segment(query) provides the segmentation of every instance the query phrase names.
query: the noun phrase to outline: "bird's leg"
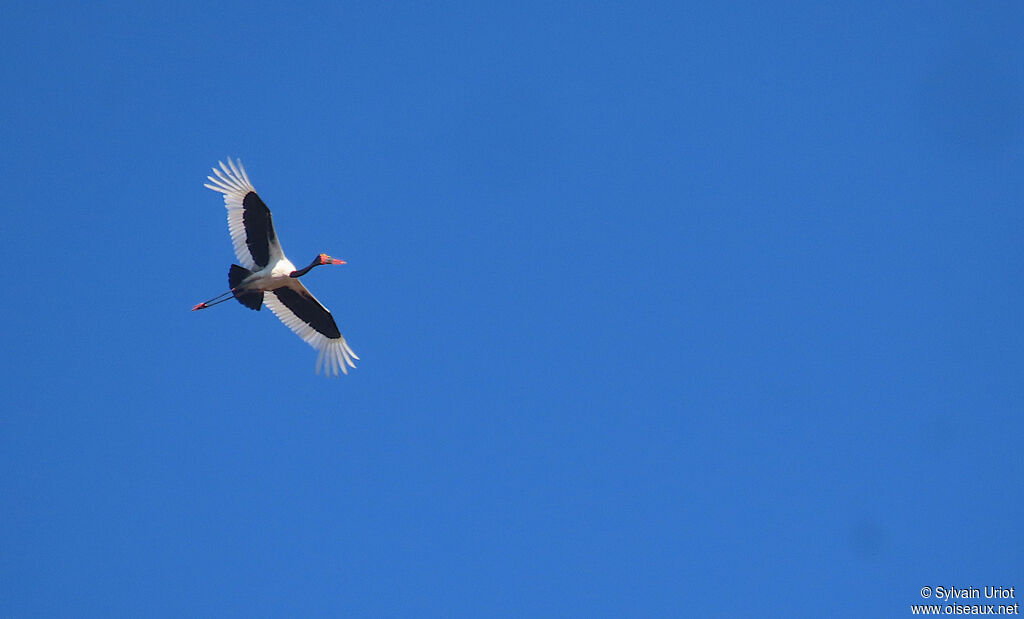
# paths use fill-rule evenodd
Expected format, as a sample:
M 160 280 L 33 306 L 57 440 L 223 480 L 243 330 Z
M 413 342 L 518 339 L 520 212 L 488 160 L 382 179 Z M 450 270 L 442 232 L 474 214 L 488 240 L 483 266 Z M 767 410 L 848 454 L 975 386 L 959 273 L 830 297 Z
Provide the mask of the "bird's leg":
M 235 290 L 232 289 L 205 302 L 200 303 L 193 307 L 191 311 L 195 311 L 213 306 L 233 298 Z

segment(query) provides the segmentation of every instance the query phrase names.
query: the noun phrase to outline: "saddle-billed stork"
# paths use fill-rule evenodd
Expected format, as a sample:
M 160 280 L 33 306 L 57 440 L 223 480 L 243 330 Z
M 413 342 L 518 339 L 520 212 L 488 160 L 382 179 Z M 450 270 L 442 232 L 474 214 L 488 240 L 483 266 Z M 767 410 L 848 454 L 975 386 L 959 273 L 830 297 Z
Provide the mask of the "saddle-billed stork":
M 317 266 L 346 264 L 321 252 L 306 268 L 298 269 L 284 255 L 275 232 L 270 211 L 255 191 L 241 162 L 228 159 L 228 163 L 219 162 L 219 168 L 213 168 L 216 178 L 208 176 L 212 184 L 203 184 L 208 188 L 223 194 L 231 237 L 236 255 L 242 266 L 231 264 L 228 276 L 230 291 L 192 307 L 193 311 L 204 309 L 234 298 L 247 307 L 259 311 L 263 303 L 288 327 L 319 352 L 316 367 L 317 374 L 324 367 L 326 376 L 337 375 L 339 369 L 347 375 L 347 366 L 355 368 L 352 359 L 358 359 L 341 334 L 331 314 L 306 288 L 298 279 Z

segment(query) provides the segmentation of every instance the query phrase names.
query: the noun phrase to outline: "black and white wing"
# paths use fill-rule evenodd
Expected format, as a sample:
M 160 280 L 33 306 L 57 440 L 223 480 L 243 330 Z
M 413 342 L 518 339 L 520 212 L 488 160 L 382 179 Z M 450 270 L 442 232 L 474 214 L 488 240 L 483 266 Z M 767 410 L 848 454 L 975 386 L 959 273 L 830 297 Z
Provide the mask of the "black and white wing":
M 319 352 L 316 368 L 317 375 L 323 367 L 327 376 L 337 376 L 339 369 L 347 375 L 347 367 L 356 368 L 352 360 L 358 358 L 348 345 L 345 339 L 340 333 L 331 313 L 297 280 L 293 280 L 288 286 L 264 293 L 264 304 L 288 327 Z
M 216 178 L 208 176 L 212 184 L 203 184 L 207 188 L 222 193 L 228 213 L 229 230 L 237 258 L 243 266 L 251 270 L 259 270 L 283 258 L 283 253 L 274 230 L 271 213 L 254 189 L 240 161 L 233 162 L 229 157 L 226 164 L 219 162 L 219 168 L 213 168 Z

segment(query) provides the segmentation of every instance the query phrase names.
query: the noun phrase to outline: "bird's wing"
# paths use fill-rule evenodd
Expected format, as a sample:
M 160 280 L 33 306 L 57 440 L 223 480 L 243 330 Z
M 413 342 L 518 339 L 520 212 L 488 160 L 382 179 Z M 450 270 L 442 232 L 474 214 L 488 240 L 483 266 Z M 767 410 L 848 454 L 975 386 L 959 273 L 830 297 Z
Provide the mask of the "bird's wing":
M 287 286 L 268 292 L 264 296 L 264 303 L 283 323 L 319 352 L 316 368 L 318 375 L 322 367 L 326 369 L 326 375 L 337 375 L 339 369 L 347 375 L 347 366 L 355 368 L 352 359 L 358 359 L 341 334 L 330 312 L 296 279 Z
M 249 270 L 258 270 L 283 258 L 283 254 L 274 230 L 271 213 L 255 191 L 240 161 L 233 162 L 229 157 L 226 164 L 219 162 L 219 168 L 212 168 L 216 176 L 207 176 L 212 184 L 203 184 L 208 188 L 223 194 L 228 214 L 229 229 L 237 259 Z

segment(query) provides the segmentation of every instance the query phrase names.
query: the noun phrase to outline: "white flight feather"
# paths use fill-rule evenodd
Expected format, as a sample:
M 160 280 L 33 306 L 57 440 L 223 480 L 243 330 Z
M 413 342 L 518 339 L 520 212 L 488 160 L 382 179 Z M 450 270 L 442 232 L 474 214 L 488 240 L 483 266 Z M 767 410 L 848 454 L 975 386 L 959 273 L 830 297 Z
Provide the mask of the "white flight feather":
M 256 192 L 239 160 L 236 164 L 228 157 L 229 166 L 219 161 L 220 170 L 216 166 L 213 170 L 217 177 L 207 176 L 212 184 L 203 184 L 207 188 L 224 194 L 224 199 L 229 227 L 229 231 L 236 256 L 243 266 L 251 270 L 259 270 L 255 262 L 246 243 L 246 234 L 243 218 L 244 211 L 243 202 L 245 196 L 250 192 Z M 274 248 L 271 248 L 271 265 L 274 261 Z
M 299 318 L 270 291 L 264 294 L 264 304 L 288 327 L 311 346 L 319 352 L 315 371 L 318 375 L 323 367 L 326 376 L 337 376 L 339 368 L 342 372 L 347 375 L 347 367 L 356 368 L 352 360 L 359 358 L 348 345 L 343 335 L 333 339 L 325 336 Z

